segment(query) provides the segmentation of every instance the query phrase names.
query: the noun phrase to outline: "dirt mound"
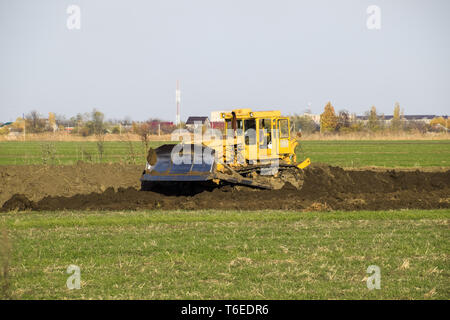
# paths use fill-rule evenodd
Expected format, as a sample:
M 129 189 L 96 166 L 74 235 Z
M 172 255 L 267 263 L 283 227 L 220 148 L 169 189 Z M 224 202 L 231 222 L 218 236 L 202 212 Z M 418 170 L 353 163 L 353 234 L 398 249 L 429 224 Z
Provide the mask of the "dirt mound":
M 169 209 L 224 209 L 247 210 L 274 209 L 303 210 L 372 210 L 414 208 L 426 209 L 439 208 L 450 208 L 450 171 L 431 172 L 413 171 L 345 170 L 341 168 L 322 165 L 311 166 L 305 170 L 303 189 L 299 191 L 289 183 L 279 190 L 257 190 L 246 187 L 225 185 L 218 188 L 207 188 L 199 189 L 191 184 L 179 184 L 173 187 L 157 187 L 149 191 L 139 191 L 139 178 L 141 170 L 138 166 L 102 165 L 78 165 L 46 171 L 47 176 L 41 175 L 43 182 L 39 193 L 35 187 L 30 195 L 21 191 L 16 195 L 10 194 L 9 199 L 3 206 L 2 210 L 84 210 Z M 72 176 L 76 173 L 79 181 L 88 181 L 83 185 L 73 185 L 67 189 L 63 188 L 64 184 L 59 184 L 60 190 L 52 189 L 50 195 L 45 186 L 65 179 L 58 174 L 71 172 Z M 76 193 L 77 188 L 81 188 L 84 193 Z
M 315 193 L 319 192 L 332 193 L 361 193 L 382 192 L 386 193 L 404 190 L 419 191 L 430 191 L 440 189 L 448 188 L 450 184 L 450 171 L 440 172 L 404 171 L 389 170 L 385 171 L 357 170 L 345 170 L 339 167 L 327 166 L 322 165 L 320 166 L 313 166 L 305 171 L 305 184 L 302 193 Z
M 20 210 L 24 210 L 33 209 L 35 205 L 32 201 L 31 201 L 25 196 L 21 194 L 14 194 L 9 200 L 4 203 L 2 209 L 3 211 Z
M 46 196 L 70 196 L 78 194 L 85 194 L 93 192 L 103 192 L 109 187 L 119 188 L 120 187 L 134 187 L 138 188 L 140 186 L 139 179 L 143 169 L 141 165 L 101 164 L 90 164 L 81 162 L 72 166 L 50 166 L 38 165 L 0 166 L 0 206 L 14 194 L 23 194 L 29 199 L 35 201 L 39 200 Z

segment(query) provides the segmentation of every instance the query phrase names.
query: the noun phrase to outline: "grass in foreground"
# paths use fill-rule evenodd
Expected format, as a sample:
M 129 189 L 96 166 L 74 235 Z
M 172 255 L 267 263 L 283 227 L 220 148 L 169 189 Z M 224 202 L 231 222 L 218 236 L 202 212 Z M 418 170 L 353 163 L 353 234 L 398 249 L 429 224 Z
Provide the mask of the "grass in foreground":
M 450 218 L 450 210 L 404 211 L 307 213 L 274 211 L 256 212 L 225 212 L 219 211 L 197 212 L 30 212 L 4 213 L 0 215 L 1 224 L 7 228 L 12 249 L 8 281 L 10 285 L 9 297 L 25 299 L 105 298 L 162 299 L 319 299 L 450 299 L 448 222 Z M 368 265 L 378 265 L 381 269 L 381 289 L 369 291 L 366 285 Z M 81 290 L 68 290 L 66 269 L 71 264 L 79 266 L 81 271 Z
M 302 151 L 298 156 L 300 160 L 310 156 L 313 163 L 320 162 L 345 167 L 362 167 L 369 166 L 392 167 L 450 167 L 450 140 L 384 141 L 347 141 L 301 141 Z M 18 142 L 0 142 L 0 165 L 40 164 L 44 163 L 53 164 L 73 164 L 79 161 L 100 162 L 97 143 L 92 141 L 80 142 Z M 140 142 L 119 141 L 113 142 L 104 142 L 104 154 L 101 162 L 133 162 L 143 164 L 145 160 L 145 146 Z M 152 141 L 148 146 L 157 147 L 165 143 L 173 143 L 175 142 Z

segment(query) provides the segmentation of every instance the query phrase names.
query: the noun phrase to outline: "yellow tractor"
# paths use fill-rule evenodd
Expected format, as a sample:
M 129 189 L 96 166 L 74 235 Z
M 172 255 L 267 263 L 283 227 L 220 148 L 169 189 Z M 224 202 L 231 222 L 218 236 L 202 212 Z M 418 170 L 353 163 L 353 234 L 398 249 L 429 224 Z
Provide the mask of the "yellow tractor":
M 166 144 L 154 149 L 149 150 L 146 167 L 141 178 L 142 190 L 154 189 L 154 186 L 162 183 L 169 184 L 174 184 L 178 182 L 208 182 L 216 184 L 224 183 L 249 186 L 266 189 L 280 189 L 288 182 L 299 190 L 303 185 L 303 169 L 310 164 L 309 158 L 297 164 L 296 153 L 299 144 L 290 127 L 290 121 L 288 117 L 282 117 L 280 111 L 253 111 L 249 109 L 237 109 L 232 111 L 220 114 L 224 121 L 224 132 L 218 132 L 213 130 L 197 132 L 193 135 L 187 135 L 189 140 L 178 144 Z

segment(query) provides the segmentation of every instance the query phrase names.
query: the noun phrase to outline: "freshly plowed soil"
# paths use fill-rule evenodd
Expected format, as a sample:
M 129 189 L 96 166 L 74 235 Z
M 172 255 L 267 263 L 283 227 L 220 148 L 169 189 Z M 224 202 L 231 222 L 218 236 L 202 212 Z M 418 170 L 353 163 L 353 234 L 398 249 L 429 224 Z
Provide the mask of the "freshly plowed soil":
M 139 179 L 143 169 L 143 165 L 100 164 L 81 163 L 71 166 L 18 165 L 16 166 L 0 166 L 0 206 L 15 194 L 23 194 L 29 199 L 35 201 L 39 200 L 47 196 L 70 196 L 78 194 L 87 194 L 93 192 L 103 192 L 109 187 L 132 187 L 139 188 L 140 184 Z
M 152 191 L 139 191 L 139 178 L 142 171 L 142 166 L 118 165 L 98 165 L 81 164 L 73 166 L 50 167 L 40 166 L 0 166 L 0 176 L 2 183 L 0 187 L 0 203 L 3 211 L 16 210 L 80 210 L 171 209 L 222 209 L 245 210 L 276 209 L 301 210 L 378 210 L 412 208 L 424 209 L 443 208 L 450 208 L 450 170 L 431 172 L 413 171 L 349 170 L 323 165 L 313 165 L 305 170 L 305 181 L 300 191 L 288 184 L 279 190 L 259 190 L 246 187 L 225 185 L 216 188 L 202 187 L 191 185 L 179 185 L 175 187 L 156 188 Z

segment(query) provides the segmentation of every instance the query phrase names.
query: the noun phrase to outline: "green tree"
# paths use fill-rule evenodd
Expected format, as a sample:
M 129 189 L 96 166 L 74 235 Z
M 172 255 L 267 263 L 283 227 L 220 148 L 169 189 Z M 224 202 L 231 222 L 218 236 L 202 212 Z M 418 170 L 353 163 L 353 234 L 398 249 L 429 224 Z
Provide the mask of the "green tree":
M 401 123 L 400 114 L 400 106 L 398 102 L 396 102 L 395 105 L 393 113 L 393 116 L 391 124 L 393 130 L 395 131 L 399 131 Z
M 307 116 L 300 116 L 296 115 L 292 117 L 291 118 L 292 127 L 299 131 L 301 130 L 301 132 L 306 134 L 310 134 L 318 130 L 318 126 L 311 117 Z
M 379 119 L 378 118 L 377 111 L 375 106 L 372 106 L 369 112 L 368 113 L 368 127 L 371 131 L 375 131 L 379 129 L 380 127 Z
M 105 133 L 104 116 L 105 115 L 101 112 L 95 109 L 92 111 L 91 118 L 92 133 L 96 135 L 103 134 Z
M 331 102 L 328 102 L 325 107 L 323 112 L 320 116 L 320 132 L 323 133 L 329 132 L 333 132 L 335 131 L 338 124 L 338 118 L 335 113 L 334 107 L 331 104 Z
M 90 121 L 87 122 L 85 127 L 79 129 L 79 133 L 84 136 L 92 134 L 96 135 L 97 143 L 97 148 L 99 156 L 99 160 L 102 161 L 105 149 L 104 148 L 104 143 L 106 130 L 104 120 L 104 114 L 94 108 L 90 115 Z

